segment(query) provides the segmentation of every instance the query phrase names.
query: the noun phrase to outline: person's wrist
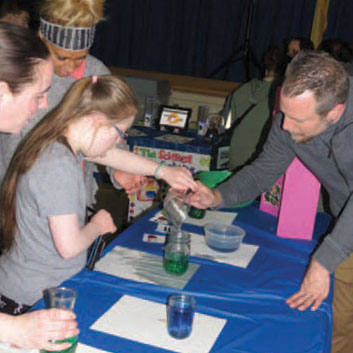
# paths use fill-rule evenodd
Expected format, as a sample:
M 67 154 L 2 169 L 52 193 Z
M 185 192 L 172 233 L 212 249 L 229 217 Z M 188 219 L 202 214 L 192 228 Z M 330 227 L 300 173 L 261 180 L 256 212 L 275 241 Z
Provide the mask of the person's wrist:
M 323 265 L 320 262 L 313 258 L 311 261 L 310 267 L 314 270 L 319 271 L 324 274 L 330 274 L 329 270 Z
M 17 325 L 18 321 L 20 320 L 20 316 L 15 316 L 4 314 L 2 314 L 0 318 L 1 322 L 0 329 L 1 333 L 0 334 L 0 340 L 1 342 L 5 342 L 10 344 L 14 344 L 18 343 L 19 336 L 21 337 L 22 335 L 20 331 L 21 329 L 20 325 Z
M 154 172 L 154 175 L 155 179 L 160 180 L 160 179 L 164 179 L 164 175 L 165 175 L 166 168 L 165 168 L 166 166 L 162 161 L 156 168 Z
M 222 197 L 220 193 L 219 192 L 219 191 L 213 189 L 212 191 L 213 197 L 212 203 L 210 207 L 213 208 L 218 207 L 221 203 L 222 201 Z

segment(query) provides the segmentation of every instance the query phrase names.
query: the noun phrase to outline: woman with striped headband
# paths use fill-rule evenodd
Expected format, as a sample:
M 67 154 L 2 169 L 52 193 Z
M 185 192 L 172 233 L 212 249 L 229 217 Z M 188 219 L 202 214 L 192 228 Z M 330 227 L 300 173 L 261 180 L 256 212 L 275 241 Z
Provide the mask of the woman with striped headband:
M 51 87 L 48 93 L 48 108 L 38 113 L 24 129 L 18 134 L 0 134 L 0 183 L 3 177 L 17 146 L 31 128 L 59 103 L 72 84 L 78 79 L 95 75 L 109 75 L 110 71 L 102 62 L 89 54 L 89 49 L 93 43 L 96 24 L 103 18 L 104 0 L 43 0 L 40 12 L 40 24 L 39 35 L 49 49 L 54 65 L 54 74 Z M 146 179 L 144 177 L 116 171 L 110 171 L 122 187 L 129 193 L 136 191 Z M 97 187 L 95 180 L 90 177 L 86 182 L 87 196 L 90 200 L 90 205 L 94 204 Z M 87 162 L 87 175 L 92 175 L 94 165 Z

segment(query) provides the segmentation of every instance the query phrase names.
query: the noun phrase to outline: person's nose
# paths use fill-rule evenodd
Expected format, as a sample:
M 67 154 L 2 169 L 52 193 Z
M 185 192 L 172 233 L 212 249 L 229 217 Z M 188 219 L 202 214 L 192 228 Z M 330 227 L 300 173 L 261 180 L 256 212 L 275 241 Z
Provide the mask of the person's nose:
M 70 73 L 70 74 L 75 71 L 75 69 L 79 66 L 76 62 L 75 60 L 66 60 L 64 67 L 65 72 Z

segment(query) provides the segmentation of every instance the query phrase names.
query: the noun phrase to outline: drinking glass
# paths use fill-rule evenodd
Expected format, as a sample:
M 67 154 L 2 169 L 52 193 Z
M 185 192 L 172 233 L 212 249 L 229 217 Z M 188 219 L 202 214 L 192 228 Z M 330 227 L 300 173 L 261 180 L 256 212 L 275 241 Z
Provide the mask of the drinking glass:
M 176 190 L 170 190 L 166 196 L 163 203 L 163 207 L 166 213 L 168 219 L 175 229 L 179 229 L 187 217 L 190 207 L 191 206 L 185 203 L 185 198 L 188 193 L 184 193 Z
M 63 287 L 56 288 L 51 288 L 48 290 L 49 298 L 49 304 L 50 308 L 56 308 L 66 310 L 73 311 L 76 299 L 77 294 L 75 290 L 69 288 Z M 54 351 L 40 350 L 40 353 L 75 353 L 77 347 L 78 341 L 78 337 L 74 336 L 66 339 L 60 340 L 56 340 L 55 343 L 69 342 L 72 345 L 68 348 L 63 350 L 58 351 Z
M 167 323 L 168 333 L 173 337 L 178 339 L 182 339 L 186 338 L 191 334 L 196 303 L 195 299 L 191 296 L 182 294 L 174 294 L 169 296 L 167 306 Z

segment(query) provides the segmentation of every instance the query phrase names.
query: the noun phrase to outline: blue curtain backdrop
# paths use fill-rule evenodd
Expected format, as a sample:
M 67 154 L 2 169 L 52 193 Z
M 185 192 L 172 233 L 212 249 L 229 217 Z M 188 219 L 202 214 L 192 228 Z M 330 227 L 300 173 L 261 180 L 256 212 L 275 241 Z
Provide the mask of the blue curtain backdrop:
M 312 22 L 315 9 L 316 0 L 106 0 L 106 20 L 98 25 L 95 42 L 91 52 L 109 66 L 117 66 L 142 70 L 154 71 L 200 77 L 208 77 L 214 70 L 231 57 L 245 40 L 249 8 L 253 3 L 253 13 L 249 40 L 250 46 L 257 60 L 261 62 L 264 51 L 271 45 L 283 46 L 284 40 L 293 36 L 301 36 L 310 37 Z M 350 23 L 353 15 L 353 5 L 351 0 L 333 0 L 329 10 L 329 26 L 324 37 L 340 37 L 349 41 L 353 40 L 353 27 Z M 215 74 L 214 78 L 240 82 L 246 80 L 246 68 L 244 64 L 244 51 L 240 51 L 229 64 Z M 250 77 L 259 77 L 260 73 L 250 60 Z
M 323 38 L 336 38 L 345 40 L 352 43 L 353 41 L 353 0 L 331 0 L 328 13 L 328 25 L 325 33 Z

